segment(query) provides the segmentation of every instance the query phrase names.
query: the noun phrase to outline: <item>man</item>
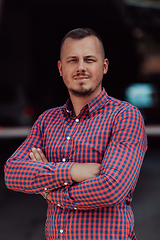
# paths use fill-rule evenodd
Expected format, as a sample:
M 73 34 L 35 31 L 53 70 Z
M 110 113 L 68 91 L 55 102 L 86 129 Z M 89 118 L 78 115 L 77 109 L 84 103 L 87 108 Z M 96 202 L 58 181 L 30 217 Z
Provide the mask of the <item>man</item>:
M 110 97 L 102 87 L 102 83 L 103 75 L 107 73 L 108 67 L 108 61 L 105 57 L 103 45 L 100 37 L 91 29 L 84 28 L 72 30 L 66 35 L 62 41 L 60 56 L 60 61 L 58 61 L 58 69 L 69 92 L 70 98 L 64 106 L 58 107 L 47 111 L 42 114 L 35 123 L 29 135 L 25 141 L 6 163 L 5 168 L 5 179 L 7 187 L 13 190 L 29 193 L 42 194 L 47 200 L 48 204 L 47 217 L 45 231 L 47 239 L 114 239 L 136 239 L 133 228 L 134 224 L 134 219 L 131 207 L 132 196 L 137 182 L 140 170 L 147 146 L 146 134 L 142 117 L 139 111 L 134 107 L 128 103 Z

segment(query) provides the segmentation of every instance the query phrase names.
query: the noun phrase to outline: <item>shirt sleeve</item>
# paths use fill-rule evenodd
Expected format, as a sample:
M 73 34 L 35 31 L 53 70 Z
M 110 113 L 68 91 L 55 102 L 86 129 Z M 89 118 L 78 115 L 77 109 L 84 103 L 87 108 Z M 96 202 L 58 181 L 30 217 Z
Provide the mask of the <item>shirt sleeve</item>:
M 42 125 L 41 127 L 42 121 L 42 116 L 40 116 L 33 126 L 29 135 L 22 145 L 18 148 L 16 152 L 7 160 L 4 170 L 5 174 L 5 182 L 7 187 L 15 191 L 19 191 L 27 193 L 34 193 L 38 194 L 44 191 L 48 191 L 64 186 L 68 185 L 73 183 L 71 177 L 70 173 L 70 169 L 73 163 L 53 163 L 55 162 L 44 163 L 30 160 L 29 154 L 32 148 L 34 147 L 43 149 L 43 140 Z
M 73 185 L 51 191 L 50 195 L 51 203 L 60 205 L 63 209 L 74 209 L 83 210 L 92 209 L 109 206 L 116 205 L 127 199 L 128 195 L 133 193 L 140 171 L 142 163 L 147 147 L 147 139 L 143 119 L 138 109 L 134 107 L 129 107 L 120 111 L 116 117 L 114 123 L 112 130 L 112 135 L 109 143 L 104 155 L 101 168 L 101 172 L 99 176 Z

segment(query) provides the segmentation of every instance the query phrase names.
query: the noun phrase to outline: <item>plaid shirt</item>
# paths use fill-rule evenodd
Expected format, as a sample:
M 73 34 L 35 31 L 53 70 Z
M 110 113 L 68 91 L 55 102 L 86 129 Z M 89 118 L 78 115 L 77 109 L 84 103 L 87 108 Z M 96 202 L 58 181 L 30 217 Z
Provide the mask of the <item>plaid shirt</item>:
M 105 240 L 136 239 L 133 229 L 134 223 L 134 219 L 131 207 L 132 196 L 137 182 L 147 145 L 146 135 L 142 116 L 136 107 L 108 96 L 104 89 L 100 95 L 84 106 L 80 113 L 77 117 L 72 114 L 72 105 L 69 99 L 64 106 L 48 110 L 41 115 L 35 123 L 28 137 L 7 162 L 5 166 L 5 179 L 7 187 L 13 190 L 38 194 L 44 191 L 50 191 L 51 202 L 47 200 L 48 204 L 47 217 L 45 231 L 47 239 L 74 239 Z M 70 168 L 74 162 L 84 163 L 89 162 L 102 163 L 101 168 L 100 175 L 94 178 L 78 183 L 73 182 L 70 175 Z M 49 163 L 34 162 L 28 157 L 32 147 L 41 148 L 48 159 Z

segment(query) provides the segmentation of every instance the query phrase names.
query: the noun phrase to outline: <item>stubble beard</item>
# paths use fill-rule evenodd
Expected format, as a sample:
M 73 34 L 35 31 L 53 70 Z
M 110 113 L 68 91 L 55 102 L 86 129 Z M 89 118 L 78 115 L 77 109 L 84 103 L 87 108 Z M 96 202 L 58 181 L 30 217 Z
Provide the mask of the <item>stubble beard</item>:
M 91 95 L 94 91 L 95 90 L 90 89 L 78 90 L 72 89 L 68 89 L 70 93 L 71 92 L 74 96 L 81 97 L 87 97 Z
M 101 85 L 101 83 L 97 84 L 98 85 L 94 88 L 90 87 L 92 88 L 87 89 L 84 87 L 83 86 L 83 82 L 81 85 L 81 89 L 79 90 L 73 89 L 69 89 L 67 90 L 75 96 L 80 97 L 88 97 L 95 92 L 97 88 Z

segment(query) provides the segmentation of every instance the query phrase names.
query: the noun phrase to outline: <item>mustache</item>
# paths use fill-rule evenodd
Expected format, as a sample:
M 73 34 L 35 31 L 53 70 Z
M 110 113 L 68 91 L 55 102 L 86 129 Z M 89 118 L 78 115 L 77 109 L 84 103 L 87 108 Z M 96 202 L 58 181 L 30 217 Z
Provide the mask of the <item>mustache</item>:
M 80 76 L 86 77 L 90 77 L 90 75 L 88 74 L 82 73 L 78 73 L 72 76 L 75 77 L 82 77 Z

